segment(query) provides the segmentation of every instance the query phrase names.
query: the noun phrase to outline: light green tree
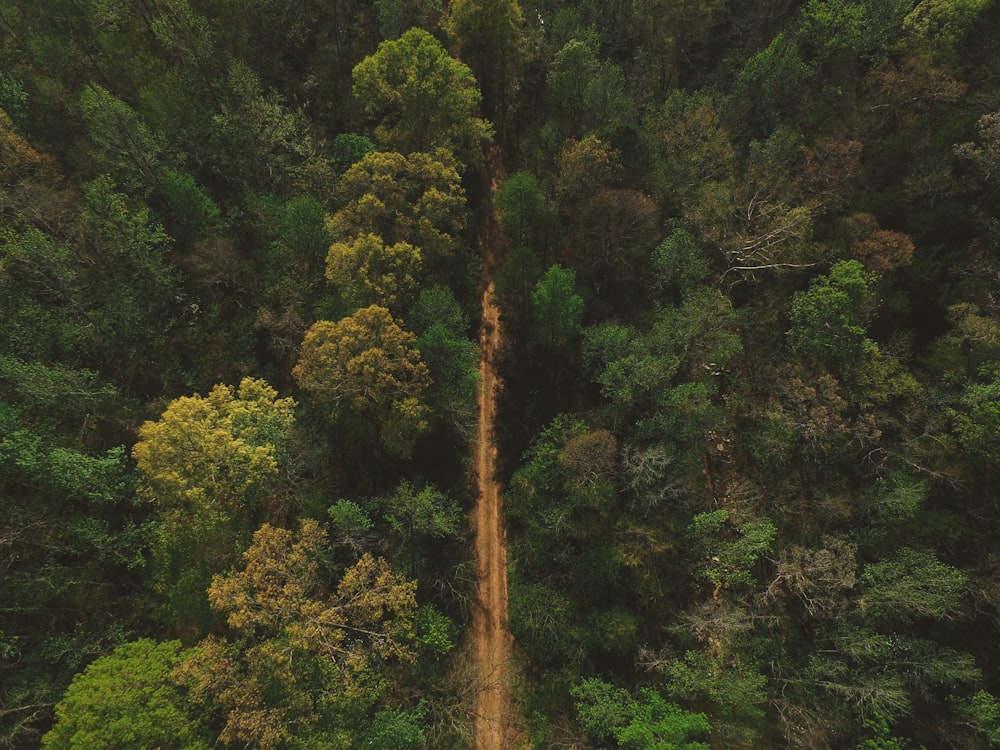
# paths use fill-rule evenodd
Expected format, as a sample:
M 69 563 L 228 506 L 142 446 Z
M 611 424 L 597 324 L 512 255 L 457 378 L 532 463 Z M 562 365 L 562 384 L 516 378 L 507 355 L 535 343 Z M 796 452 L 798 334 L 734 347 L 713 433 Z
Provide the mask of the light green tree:
M 582 331 L 581 322 L 583 310 L 583 298 L 575 291 L 575 272 L 553 264 L 538 282 L 532 295 L 533 324 L 533 333 L 540 337 L 549 347 L 566 344 L 579 336 Z
M 43 750 L 119 750 L 123 748 L 161 748 L 165 750 L 209 750 L 212 746 L 209 733 L 195 706 L 188 702 L 184 694 L 171 678 L 172 671 L 188 654 L 178 641 L 159 643 L 145 639 L 118 647 L 112 654 L 99 658 L 78 675 L 56 707 L 56 725 L 42 738 Z
M 795 293 L 790 314 L 793 325 L 787 336 L 794 350 L 822 362 L 852 364 L 858 362 L 862 356 L 874 354 L 877 350 L 876 344 L 866 337 L 866 326 L 875 308 L 875 298 L 871 287 L 873 279 L 858 260 L 836 262 L 829 273 L 814 280 L 807 291 Z

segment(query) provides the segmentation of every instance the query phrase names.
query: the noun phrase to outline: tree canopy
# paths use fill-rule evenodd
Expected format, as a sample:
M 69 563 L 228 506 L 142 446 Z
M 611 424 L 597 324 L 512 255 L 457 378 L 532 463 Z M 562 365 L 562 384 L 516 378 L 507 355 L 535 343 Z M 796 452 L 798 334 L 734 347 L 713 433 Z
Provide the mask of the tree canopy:
M 358 64 L 353 70 L 353 93 L 367 113 L 378 121 L 375 131 L 376 142 L 381 148 L 406 153 L 421 152 L 430 153 L 442 146 L 467 163 L 479 161 L 482 140 L 491 136 L 492 126 L 486 121 L 474 115 L 481 96 L 472 73 L 466 65 L 452 58 L 431 34 L 419 28 L 411 28 L 397 39 L 382 42 L 377 51 Z

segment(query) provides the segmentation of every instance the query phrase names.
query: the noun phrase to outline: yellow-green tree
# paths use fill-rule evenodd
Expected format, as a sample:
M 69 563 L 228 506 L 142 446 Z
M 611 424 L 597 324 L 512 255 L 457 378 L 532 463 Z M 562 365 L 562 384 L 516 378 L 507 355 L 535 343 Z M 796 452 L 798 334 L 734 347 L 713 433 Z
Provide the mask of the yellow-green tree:
M 292 398 L 278 398 L 275 390 L 262 380 L 244 377 L 237 389 L 221 384 L 214 387 L 207 397 L 197 395 L 175 399 L 157 421 L 147 421 L 140 429 L 140 439 L 133 449 L 133 456 L 144 479 L 141 494 L 164 512 L 180 511 L 186 513 L 214 512 L 231 513 L 248 511 L 266 489 L 268 481 L 277 474 L 279 453 L 294 420 Z
M 430 264 L 449 257 L 457 247 L 456 237 L 466 225 L 466 200 L 455 162 L 445 150 L 438 150 L 434 154 L 418 153 L 375 152 L 368 154 L 346 171 L 338 185 L 337 196 L 343 207 L 330 218 L 329 229 L 336 238 L 347 239 L 370 233 L 381 237 L 386 246 L 406 242 L 418 248 Z
M 158 420 L 146 422 L 140 429 L 140 441 L 132 448 L 141 479 L 139 494 L 158 509 L 161 522 L 153 548 L 155 574 L 160 591 L 167 593 L 167 610 L 187 617 L 198 610 L 194 602 L 202 602 L 201 614 L 205 614 L 203 593 L 212 574 L 227 566 L 235 553 L 240 532 L 249 528 L 263 511 L 272 516 L 278 509 L 263 506 L 276 490 L 280 462 L 286 438 L 294 422 L 292 398 L 278 398 L 277 392 L 262 380 L 244 378 L 237 389 L 219 384 L 205 397 L 198 395 L 178 398 L 169 405 Z
M 425 403 L 426 391 L 431 383 L 429 372 L 416 348 L 416 337 L 398 324 L 386 308 L 372 304 L 337 322 L 319 321 L 310 328 L 303 341 L 300 358 L 292 373 L 300 386 L 328 406 L 335 421 L 351 415 L 360 417 L 377 428 L 382 445 L 393 454 L 407 455 L 418 436 L 428 428 L 429 410 Z
M 187 653 L 178 641 L 159 643 L 145 639 L 119 646 L 113 653 L 98 659 L 77 675 L 56 707 L 56 724 L 43 738 L 41 747 L 47 750 L 94 750 L 98 748 L 153 747 L 165 750 L 208 750 L 212 745 L 202 719 L 170 677 L 171 672 Z
M 405 309 L 414 299 L 418 289 L 418 281 L 422 265 L 421 250 L 406 242 L 398 242 L 389 246 L 377 234 L 365 233 L 344 242 L 337 242 L 330 247 L 327 258 L 326 278 L 343 290 L 358 304 L 371 304 L 377 302 L 391 309 Z

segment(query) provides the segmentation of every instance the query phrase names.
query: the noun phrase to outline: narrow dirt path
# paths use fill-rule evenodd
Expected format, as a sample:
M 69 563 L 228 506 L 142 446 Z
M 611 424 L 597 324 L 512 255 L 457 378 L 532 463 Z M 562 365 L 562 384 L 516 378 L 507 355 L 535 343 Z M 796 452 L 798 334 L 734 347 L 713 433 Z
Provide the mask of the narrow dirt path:
M 497 450 L 495 436 L 498 397 L 502 385 L 497 370 L 502 341 L 499 311 L 494 302 L 492 276 L 503 256 L 504 239 L 492 202 L 492 193 L 505 177 L 499 151 L 495 146 L 487 154 L 486 181 L 480 211 L 481 219 L 480 240 L 486 284 L 482 295 L 482 320 L 479 337 L 481 356 L 479 368 L 481 380 L 478 398 L 478 431 L 473 458 L 473 478 L 476 500 L 473 516 L 477 586 L 477 600 L 472 619 L 472 649 L 476 672 L 473 750 L 504 750 L 515 747 L 519 733 L 511 692 L 510 677 L 511 636 L 508 627 L 506 532 L 502 504 L 501 488 L 497 475 Z

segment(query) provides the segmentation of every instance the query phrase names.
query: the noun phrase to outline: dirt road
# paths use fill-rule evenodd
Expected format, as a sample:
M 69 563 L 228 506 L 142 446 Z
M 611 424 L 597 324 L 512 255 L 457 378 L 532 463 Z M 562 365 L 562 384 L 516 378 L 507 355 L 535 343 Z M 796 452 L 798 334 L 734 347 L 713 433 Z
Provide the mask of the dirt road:
M 516 746 L 519 733 L 510 688 L 510 660 L 512 640 L 508 628 L 506 533 L 503 514 L 501 489 L 497 476 L 497 451 L 495 437 L 496 410 L 501 383 L 497 373 L 498 361 L 502 340 L 499 312 L 493 300 L 492 275 L 502 257 L 504 240 L 492 203 L 492 193 L 504 176 L 498 151 L 494 150 L 487 154 L 486 187 L 483 191 L 480 236 L 486 282 L 482 297 L 482 320 L 479 338 L 481 356 L 479 369 L 481 380 L 478 402 L 478 430 L 473 459 L 473 478 L 476 500 L 473 516 L 477 586 L 477 600 L 472 619 L 472 648 L 477 674 L 473 749 L 478 750 L 506 750 Z

